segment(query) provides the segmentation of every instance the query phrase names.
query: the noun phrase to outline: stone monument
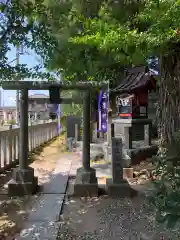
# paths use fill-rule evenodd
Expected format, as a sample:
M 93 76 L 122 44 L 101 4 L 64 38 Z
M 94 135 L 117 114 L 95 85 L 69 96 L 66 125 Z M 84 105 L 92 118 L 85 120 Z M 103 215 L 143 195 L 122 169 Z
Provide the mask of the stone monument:
M 109 196 L 114 197 L 122 197 L 131 196 L 131 195 L 133 192 L 130 186 L 126 180 L 124 179 L 123 178 L 123 169 L 122 146 L 122 139 L 120 138 L 112 138 L 112 179 L 107 179 L 106 182 L 107 191 Z

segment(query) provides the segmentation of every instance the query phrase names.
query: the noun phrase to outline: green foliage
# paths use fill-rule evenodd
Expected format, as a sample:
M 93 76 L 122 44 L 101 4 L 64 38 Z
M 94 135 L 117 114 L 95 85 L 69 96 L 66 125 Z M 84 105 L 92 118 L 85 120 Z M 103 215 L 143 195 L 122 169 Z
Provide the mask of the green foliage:
M 1 62 L 0 74 L 2 78 L 13 78 L 19 73 L 23 79 L 26 76 L 41 77 L 42 74 L 34 69 L 28 69 L 24 66 L 19 66 L 18 69 L 10 67 L 5 56 L 9 48 L 9 42 L 13 45 L 23 44 L 26 47 L 34 49 L 43 59 L 45 67 L 58 73 L 62 72 L 67 80 L 107 80 L 116 81 L 120 74 L 117 65 L 123 66 L 128 65 L 145 63 L 148 57 L 153 54 L 157 55 L 161 53 L 165 54 L 172 50 L 169 44 L 179 42 L 180 9 L 178 0 L 167 0 L 161 1 L 157 0 L 135 1 L 117 0 L 119 1 L 102 0 L 92 1 L 82 0 L 55 1 L 49 0 L 44 1 L 36 0 L 29 0 L 25 1 L 21 0 L 6 0 L 0 4 L 1 16 L 0 26 L 1 44 L 0 50 Z M 50 76 L 43 75 L 42 77 L 49 79 Z
M 4 80 L 12 80 L 10 79 L 17 80 L 22 79 L 26 77 L 31 78 L 39 78 L 53 80 L 56 78 L 49 73 L 42 73 L 40 65 L 29 69 L 26 65 L 20 64 L 16 67 L 11 66 L 6 55 L 9 50 L 11 50 L 11 46 L 15 46 L 18 47 L 22 45 L 27 48 L 35 49 L 36 45 L 36 41 L 41 37 L 42 40 L 46 35 L 46 40 L 48 40 L 48 32 L 43 30 L 43 25 L 38 24 L 37 19 L 38 13 L 42 7 L 38 8 L 39 5 L 34 3 L 34 5 L 31 1 L 15 0 L 5 0 L 0 2 L 0 78 Z M 47 52 L 46 42 L 44 42 L 44 46 Z
M 13 125 L 14 125 L 16 124 L 16 120 L 14 119 L 12 119 L 8 121 L 8 124 Z
M 61 109 L 63 117 L 64 116 L 74 115 L 77 116 L 75 115 L 81 116 L 82 114 L 82 104 L 75 104 L 73 101 L 73 99 L 77 99 L 82 98 L 82 93 L 78 91 L 62 91 L 61 96 L 63 96 L 65 98 L 72 98 L 72 103 L 70 104 L 61 104 Z
M 174 0 L 170 0 L 159 1 L 155 0 L 141 1 L 105 1 L 101 0 L 91 3 L 88 1 L 61 1 L 57 3 L 53 3 L 49 0 L 45 5 L 39 5 L 40 11 L 37 10 L 37 17 L 43 27 L 44 31 L 49 32 L 48 39 L 49 46 L 45 46 L 44 42 L 47 41 L 47 36 L 43 33 L 36 43 L 36 50 L 43 58 L 45 62 L 45 66 L 50 69 L 63 72 L 65 78 L 72 80 L 107 80 L 116 81 L 120 74 L 122 78 L 121 70 L 117 66 L 144 64 L 150 55 L 168 54 L 170 43 L 179 42 L 179 23 L 180 13 L 179 2 Z M 41 14 L 44 10 L 48 15 Z
M 162 146 L 160 150 L 160 156 L 154 158 L 155 169 L 153 172 L 153 176 L 157 179 L 153 181 L 154 189 L 148 196 L 149 204 L 153 207 L 156 214 L 156 219 L 159 223 L 163 223 L 167 228 L 174 228 L 172 229 L 179 228 L 180 222 L 180 156 L 179 152 L 180 136 L 180 132 L 176 132 L 173 137 L 174 140 L 171 147 L 169 146 Z M 172 152 L 167 154 L 167 149 L 172 149 L 174 154 L 175 153 L 178 155 L 172 156 Z M 166 156 L 169 155 L 169 157 Z
M 77 115 L 82 115 L 82 105 L 78 104 L 77 104 L 71 103 L 73 104 L 62 104 L 62 108 L 63 114 L 64 116 Z

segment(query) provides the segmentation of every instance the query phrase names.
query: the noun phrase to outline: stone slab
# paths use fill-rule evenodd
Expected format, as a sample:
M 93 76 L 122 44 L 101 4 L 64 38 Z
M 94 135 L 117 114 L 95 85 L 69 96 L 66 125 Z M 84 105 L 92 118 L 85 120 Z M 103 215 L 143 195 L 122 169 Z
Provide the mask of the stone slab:
M 27 168 L 29 169 L 26 169 L 14 168 L 12 173 L 12 177 L 15 181 L 20 183 L 20 182 L 24 183 L 25 182 L 32 182 L 34 178 L 34 169 L 30 167 Z
M 98 195 L 98 183 L 88 184 L 76 184 L 76 182 L 73 186 L 73 196 L 80 197 L 97 197 Z
M 34 177 L 33 182 L 26 182 L 24 183 L 20 182 L 20 183 L 13 180 L 15 179 L 11 179 L 8 184 L 8 195 L 9 197 L 20 196 L 31 195 L 36 193 L 38 189 L 38 178 L 36 177 Z
M 131 187 L 127 181 L 123 179 L 121 183 L 117 183 L 117 184 L 112 182 L 112 179 L 107 179 L 106 182 L 106 184 L 108 196 L 113 197 L 122 197 L 120 198 L 128 197 L 132 197 L 136 195 L 136 191 L 133 189 Z
M 54 174 L 52 175 L 49 182 L 44 184 L 41 188 L 40 191 L 41 192 L 45 194 L 65 194 L 67 186 L 69 175 L 70 174 L 63 175 L 60 173 L 56 175 Z
M 92 168 L 88 169 L 88 170 L 81 167 L 82 168 L 78 168 L 77 170 L 75 182 L 73 188 L 73 195 L 79 197 L 97 197 L 98 195 L 98 182 L 96 176 L 96 170 Z
M 97 184 L 96 170 L 92 168 L 86 169 L 82 167 L 77 169 L 76 179 L 75 183 L 78 184 L 82 185 L 87 184 Z
M 71 167 L 72 161 L 68 159 L 64 159 L 64 162 L 62 159 L 58 161 L 55 169 L 53 172 L 53 173 L 48 182 L 43 185 L 40 191 L 45 194 L 65 194 L 68 182 L 69 175 Z
M 59 222 L 52 222 L 48 221 L 50 222 L 40 222 L 34 223 L 28 222 L 24 228 L 15 238 L 15 240 L 55 240 L 57 239 L 58 231 L 60 227 L 61 223 Z
M 61 208 L 62 210 L 65 195 L 63 193 L 62 195 L 58 194 L 41 194 L 38 198 L 36 203 L 33 207 L 29 212 L 29 216 L 27 222 L 42 222 L 49 221 L 47 222 L 55 221 L 59 221 L 59 215 L 61 212 Z

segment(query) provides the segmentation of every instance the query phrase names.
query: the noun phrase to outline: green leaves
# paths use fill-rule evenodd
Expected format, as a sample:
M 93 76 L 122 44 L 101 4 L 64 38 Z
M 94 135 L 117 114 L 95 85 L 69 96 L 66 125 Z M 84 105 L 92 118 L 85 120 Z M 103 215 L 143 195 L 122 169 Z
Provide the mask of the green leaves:
M 35 50 L 37 54 L 43 58 L 44 66 L 53 70 L 58 71 L 62 70 L 66 77 L 74 75 L 79 76 L 85 76 L 93 78 L 100 77 L 102 67 L 107 68 L 107 59 L 111 59 L 110 64 L 127 65 L 144 63 L 151 54 L 157 55 L 166 53 L 170 42 L 179 41 L 179 36 L 177 33 L 180 28 L 180 14 L 179 1 L 173 0 L 169 0 L 159 1 L 155 0 L 141 1 L 137 3 L 133 1 L 112 1 L 98 0 L 95 2 L 74 0 L 62 1 L 49 1 L 32 0 L 24 1 L 14 0 L 9 3 L 8 8 L 6 4 L 1 4 L 1 10 L 6 20 L 6 24 L 1 27 L 1 36 L 3 36 L 3 48 L 1 51 L 4 57 L 7 51 L 8 42 L 14 44 L 21 43 Z M 14 24 L 18 19 L 19 23 L 15 25 L 11 25 L 12 19 Z M 100 78 L 104 79 L 104 73 Z M 111 77 L 114 78 L 114 72 Z
M 154 183 L 154 189 L 148 197 L 149 203 L 153 205 L 156 216 L 156 221 L 167 226 L 165 227 L 173 229 L 179 226 L 180 222 L 180 159 L 179 155 L 172 157 L 167 158 L 163 155 L 155 160 L 154 159 L 155 166 L 155 170 L 152 174 L 158 179 L 152 183 Z M 179 132 L 175 132 L 173 140 L 172 145 L 174 145 L 174 149 L 179 147 Z M 173 153 L 180 153 L 174 150 Z M 165 154 L 169 154 L 167 151 Z

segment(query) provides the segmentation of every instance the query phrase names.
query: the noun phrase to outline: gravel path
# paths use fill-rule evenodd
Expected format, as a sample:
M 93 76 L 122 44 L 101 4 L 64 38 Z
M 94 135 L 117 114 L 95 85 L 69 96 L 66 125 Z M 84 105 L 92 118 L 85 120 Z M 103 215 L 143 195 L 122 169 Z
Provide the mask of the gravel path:
M 173 240 L 180 239 L 180 235 L 178 236 L 171 232 L 171 233 L 155 226 L 153 223 L 153 217 L 152 213 L 148 212 L 145 206 L 145 200 L 143 196 L 138 196 L 132 199 L 112 199 L 105 197 L 90 199 L 84 199 L 72 198 L 66 201 L 62 218 L 62 226 L 59 231 L 58 238 L 56 239 L 77 240 L 75 239 L 84 240 L 91 240 L 89 239 L 98 240 L 168 240 Z

